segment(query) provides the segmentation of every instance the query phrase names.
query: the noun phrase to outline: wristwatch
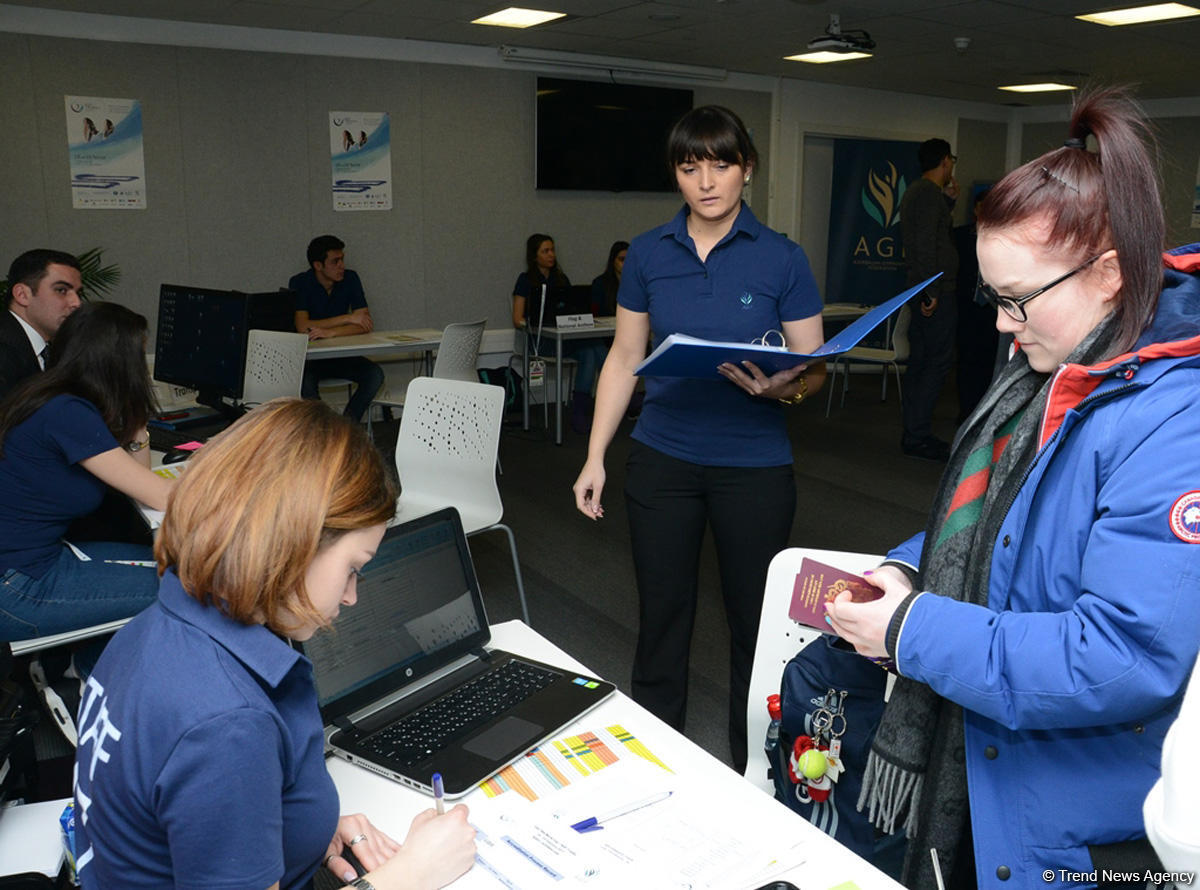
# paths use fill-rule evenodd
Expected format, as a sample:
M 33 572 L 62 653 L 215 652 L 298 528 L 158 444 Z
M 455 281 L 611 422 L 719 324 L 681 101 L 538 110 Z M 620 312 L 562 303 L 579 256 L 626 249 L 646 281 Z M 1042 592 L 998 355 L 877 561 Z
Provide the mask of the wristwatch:
M 351 882 L 350 885 L 358 890 L 377 890 L 365 877 L 360 877 Z
M 135 453 L 140 451 L 149 445 L 149 438 L 145 440 L 134 440 L 128 443 L 124 446 L 127 451 L 131 453 Z

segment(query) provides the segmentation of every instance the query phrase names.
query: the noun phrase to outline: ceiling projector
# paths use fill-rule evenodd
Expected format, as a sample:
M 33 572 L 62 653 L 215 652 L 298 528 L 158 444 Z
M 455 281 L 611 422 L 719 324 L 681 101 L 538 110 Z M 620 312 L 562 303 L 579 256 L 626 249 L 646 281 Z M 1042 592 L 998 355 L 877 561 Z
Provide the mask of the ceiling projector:
M 851 52 L 868 51 L 874 49 L 876 45 L 869 33 L 864 30 L 842 31 L 840 25 L 840 16 L 836 14 L 830 14 L 830 23 L 826 30 L 825 34 L 814 39 L 808 43 L 807 48 L 812 51 L 843 52 Z

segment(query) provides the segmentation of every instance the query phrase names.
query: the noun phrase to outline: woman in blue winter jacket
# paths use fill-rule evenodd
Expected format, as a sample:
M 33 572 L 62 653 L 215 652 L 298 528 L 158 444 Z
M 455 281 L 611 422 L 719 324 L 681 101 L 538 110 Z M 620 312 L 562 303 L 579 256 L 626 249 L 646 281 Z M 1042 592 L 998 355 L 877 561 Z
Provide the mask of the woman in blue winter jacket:
M 1163 254 L 1164 224 L 1157 175 L 1139 110 L 1120 89 L 1090 91 L 1076 101 L 1067 143 L 1008 174 L 979 208 L 979 292 L 999 309 L 997 327 L 1015 336 L 1016 350 L 959 433 L 925 533 L 897 548 L 870 577 L 885 594 L 872 603 L 831 602 L 827 607 L 831 627 L 865 655 L 894 657 L 900 676 L 875 740 L 860 805 L 884 829 L 905 827 L 910 841 L 904 879 L 912 887 L 934 887 L 932 848 L 949 886 L 1088 887 L 1104 881 L 1104 870 L 1144 873 L 1157 867 L 1142 824 L 1140 804 L 1158 776 L 1163 736 L 1176 715 L 1200 637 L 1200 244 Z

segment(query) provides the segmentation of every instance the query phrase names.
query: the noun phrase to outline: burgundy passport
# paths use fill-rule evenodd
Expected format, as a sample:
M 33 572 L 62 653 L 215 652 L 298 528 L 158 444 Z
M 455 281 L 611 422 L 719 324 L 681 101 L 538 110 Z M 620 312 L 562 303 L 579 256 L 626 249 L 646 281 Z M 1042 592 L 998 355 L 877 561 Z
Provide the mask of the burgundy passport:
M 789 612 L 789 617 L 796 622 L 826 633 L 833 633 L 825 620 L 824 602 L 834 598 L 843 591 L 850 591 L 853 602 L 868 602 L 883 596 L 883 591 L 872 585 L 859 575 L 849 573 L 806 557 L 802 561 L 799 573 L 796 575 Z

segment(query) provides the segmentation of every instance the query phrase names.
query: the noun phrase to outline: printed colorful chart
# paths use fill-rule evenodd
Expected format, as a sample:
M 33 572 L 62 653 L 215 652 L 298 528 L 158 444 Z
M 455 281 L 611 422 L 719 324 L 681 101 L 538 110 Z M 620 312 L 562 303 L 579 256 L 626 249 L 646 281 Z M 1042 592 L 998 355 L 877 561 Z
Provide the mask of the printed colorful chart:
M 532 751 L 481 785 L 486 796 L 495 797 L 507 791 L 513 791 L 531 801 L 571 784 L 572 778 L 582 778 L 597 772 L 627 756 L 633 755 L 654 764 L 669 772 L 673 771 L 641 741 L 621 725 L 615 724 L 604 729 L 553 739 Z

